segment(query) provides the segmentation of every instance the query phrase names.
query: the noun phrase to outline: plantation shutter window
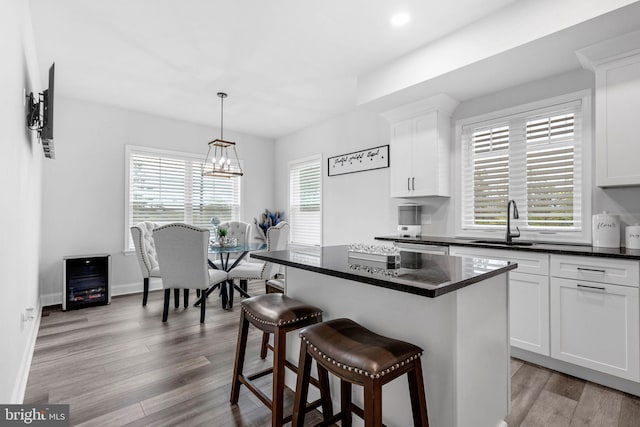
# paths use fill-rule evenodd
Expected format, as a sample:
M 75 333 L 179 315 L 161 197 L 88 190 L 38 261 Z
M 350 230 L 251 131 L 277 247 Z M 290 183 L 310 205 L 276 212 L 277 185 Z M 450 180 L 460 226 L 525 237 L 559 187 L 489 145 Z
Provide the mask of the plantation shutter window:
M 185 162 L 177 159 L 164 158 L 142 154 L 132 154 L 130 162 L 130 226 L 142 221 L 163 222 L 169 222 L 182 221 L 185 216 Z
M 467 199 L 472 207 L 468 212 L 465 219 L 467 223 L 475 225 L 502 225 L 506 223 L 504 208 L 508 200 L 509 192 L 509 130 L 508 126 L 499 125 L 472 131 L 467 137 L 471 152 L 470 163 L 472 178 L 465 186 L 465 190 L 468 194 Z
M 291 162 L 289 166 L 289 206 L 291 230 L 291 243 L 295 245 L 310 245 L 317 246 L 321 245 L 322 199 L 321 185 L 322 177 L 321 159 L 318 155 L 312 158 Z
M 141 221 L 161 223 L 183 222 L 204 228 L 212 229 L 211 218 L 216 217 L 221 221 L 240 220 L 241 177 L 225 178 L 203 176 L 203 166 L 202 159 L 189 154 L 141 147 L 127 146 L 126 153 L 128 168 L 127 195 L 127 216 L 125 224 L 125 250 L 133 250 L 133 243 L 130 238 L 129 227 Z
M 583 114 L 581 101 L 574 101 L 509 116 L 463 126 L 461 133 L 462 155 L 462 182 L 461 195 L 462 205 L 461 224 L 462 230 L 482 230 L 503 229 L 506 225 L 506 212 L 507 202 L 512 199 L 517 202 L 520 218 L 516 223 L 522 230 L 533 232 L 580 232 L 583 228 L 582 188 L 582 127 Z
M 576 126 L 576 111 L 569 111 L 562 114 L 531 119 L 527 123 L 526 131 L 527 159 L 527 225 L 534 227 L 580 227 L 579 196 L 580 183 L 575 172 L 576 163 L 580 163 L 575 157 L 580 154 L 575 148 L 576 140 L 580 139 L 579 131 L 582 126 Z

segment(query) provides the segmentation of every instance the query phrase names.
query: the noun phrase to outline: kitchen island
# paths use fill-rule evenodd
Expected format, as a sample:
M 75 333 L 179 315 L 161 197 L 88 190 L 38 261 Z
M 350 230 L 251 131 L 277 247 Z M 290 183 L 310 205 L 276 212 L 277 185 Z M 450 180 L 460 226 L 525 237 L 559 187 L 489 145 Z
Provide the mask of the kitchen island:
M 517 266 L 503 261 L 403 252 L 397 268 L 386 268 L 373 261 L 349 257 L 347 245 L 309 249 L 253 253 L 251 257 L 286 266 L 286 294 L 324 309 L 324 320 L 347 317 L 380 334 L 414 343 L 425 350 L 422 357 L 429 418 L 431 426 L 485 427 L 506 426 L 503 420 L 510 410 L 510 374 L 508 304 L 508 272 Z M 406 381 L 396 380 L 383 387 L 383 418 L 386 426 L 412 426 L 409 392 Z M 300 342 L 296 334 L 288 334 L 287 358 L 297 362 Z M 332 383 L 334 409 L 339 408 L 339 385 L 337 381 Z M 355 387 L 353 402 L 362 406 L 362 390 Z M 288 387 L 295 388 L 295 379 L 292 375 L 287 378 Z M 355 426 L 361 420 L 354 418 Z

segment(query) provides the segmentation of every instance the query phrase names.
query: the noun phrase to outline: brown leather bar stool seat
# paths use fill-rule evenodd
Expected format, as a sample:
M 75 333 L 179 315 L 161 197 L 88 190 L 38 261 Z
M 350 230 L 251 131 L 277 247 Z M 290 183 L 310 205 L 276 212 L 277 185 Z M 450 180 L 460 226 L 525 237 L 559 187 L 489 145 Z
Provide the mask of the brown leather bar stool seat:
M 322 321 L 322 310 L 316 307 L 296 300 L 278 292 L 249 298 L 242 301 L 241 306 L 241 315 L 230 401 L 233 405 L 238 403 L 240 387 L 242 383 L 261 400 L 272 412 L 272 426 L 280 426 L 291 420 L 291 416 L 283 417 L 284 373 L 285 366 L 297 372 L 297 367 L 286 360 L 286 334 L 291 331 L 317 323 Z M 250 375 L 244 375 L 243 369 L 248 333 L 248 329 L 250 324 L 265 333 L 274 333 L 273 356 L 273 367 Z M 313 381 L 321 390 L 324 398 L 316 401 L 306 407 L 305 412 L 323 405 L 323 411 L 332 413 L 331 403 L 328 391 L 329 387 L 327 375 L 325 371 L 318 381 Z M 255 386 L 251 381 L 273 373 L 272 397 L 270 398 Z
M 341 412 L 333 416 L 325 415 L 322 425 L 340 421 L 342 426 L 350 426 L 352 413 L 364 418 L 365 426 L 382 426 L 382 386 L 406 373 L 408 378 L 414 425 L 428 427 L 427 407 L 420 358 L 423 350 L 413 344 L 375 334 L 352 320 L 343 318 L 329 321 L 304 328 L 299 334 L 301 339 L 300 355 L 292 426 L 304 426 L 305 413 L 299 409 L 306 400 L 309 382 L 309 375 L 312 360 L 316 360 L 319 370 L 325 369 L 341 379 Z M 351 384 L 364 386 L 364 410 L 355 406 L 351 401 Z

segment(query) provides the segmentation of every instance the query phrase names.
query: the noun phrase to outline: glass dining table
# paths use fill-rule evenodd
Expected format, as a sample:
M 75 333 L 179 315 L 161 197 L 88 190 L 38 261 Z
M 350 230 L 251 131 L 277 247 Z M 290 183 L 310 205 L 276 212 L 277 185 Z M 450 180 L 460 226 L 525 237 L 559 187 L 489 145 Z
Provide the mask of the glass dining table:
M 263 242 L 255 242 L 244 245 L 242 244 L 230 246 L 221 246 L 218 244 L 211 244 L 208 249 L 209 257 L 208 263 L 211 268 L 218 269 L 228 272 L 237 266 L 246 256 L 250 251 L 265 250 L 268 246 Z M 236 289 L 243 297 L 251 297 L 246 290 L 239 286 L 234 284 L 234 280 L 228 279 L 225 283 L 213 285 L 208 289 L 201 293 L 200 298 L 196 301 L 195 306 L 199 306 L 203 298 L 207 297 L 215 290 L 220 288 L 220 292 L 222 301 L 222 308 L 228 310 L 232 308 L 233 300 L 232 294 Z M 218 254 L 219 263 L 214 262 Z M 237 256 L 231 257 L 232 254 Z

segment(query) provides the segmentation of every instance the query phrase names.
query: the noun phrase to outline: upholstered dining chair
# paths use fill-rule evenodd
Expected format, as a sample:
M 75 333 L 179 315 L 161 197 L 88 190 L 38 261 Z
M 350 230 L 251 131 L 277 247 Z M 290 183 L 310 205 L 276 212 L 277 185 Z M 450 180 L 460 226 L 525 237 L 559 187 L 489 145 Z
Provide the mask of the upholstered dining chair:
M 279 266 L 273 263 L 257 262 L 246 262 L 238 265 L 228 272 L 228 279 L 238 279 L 242 281 L 250 280 L 263 279 L 268 283 L 273 282 L 272 285 L 277 286 L 282 286 L 282 282 L 274 278 L 279 271 Z M 267 251 L 285 250 L 288 246 L 290 227 L 286 221 L 282 221 L 275 226 L 270 227 L 267 231 Z
M 218 230 L 224 228 L 227 232 L 227 239 L 231 239 L 233 238 L 237 239 L 238 245 L 247 245 L 251 242 L 252 225 L 241 221 L 226 221 L 220 223 L 217 227 Z M 220 269 L 223 263 L 219 260 L 213 260 L 214 265 Z M 229 263 L 232 264 L 235 259 L 236 255 L 229 255 Z M 242 263 L 247 262 L 243 258 Z
M 247 223 L 240 221 L 226 221 L 222 222 L 218 225 L 218 229 L 223 228 L 227 230 L 227 238 L 237 238 L 238 244 L 245 245 L 250 243 L 252 227 L 251 223 Z
M 153 235 L 153 230 L 160 225 L 149 221 L 144 221 L 134 225 L 130 228 L 135 250 L 143 278 L 143 301 L 142 305 L 146 306 L 148 298 L 149 286 L 149 278 L 161 278 Z
M 210 234 L 209 230 L 182 223 L 173 223 L 156 228 L 153 232 L 159 265 L 163 273 L 162 280 L 165 291 L 164 296 L 163 322 L 167 321 L 170 295 L 170 288 L 177 288 L 205 290 L 212 286 L 227 280 L 227 273 L 221 270 L 209 269 L 208 260 L 208 249 Z M 202 298 L 200 305 L 200 323 L 204 322 L 205 316 L 206 298 Z

